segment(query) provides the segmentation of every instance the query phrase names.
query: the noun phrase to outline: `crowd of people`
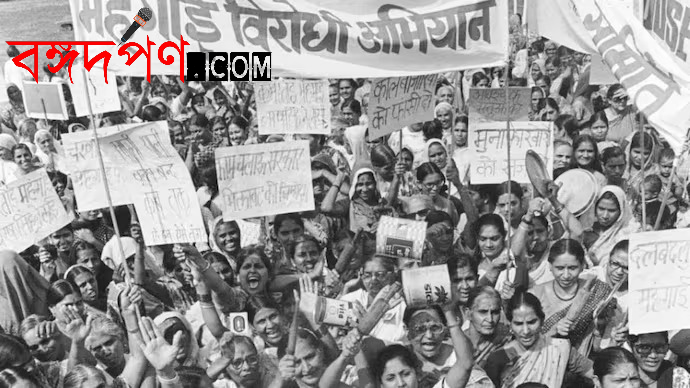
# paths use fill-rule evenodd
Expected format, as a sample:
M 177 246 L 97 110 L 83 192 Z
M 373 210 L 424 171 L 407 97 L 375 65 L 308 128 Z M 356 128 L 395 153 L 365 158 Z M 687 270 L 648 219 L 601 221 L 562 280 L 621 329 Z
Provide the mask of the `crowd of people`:
M 369 137 L 368 118 L 371 83 L 368 79 L 332 79 L 330 85 L 331 135 L 260 135 L 252 82 L 181 82 L 173 77 L 155 76 L 150 83 L 137 77 L 117 77 L 122 110 L 99 115 L 93 124 L 88 117 L 75 117 L 64 72 L 45 72 L 45 81 L 62 83 L 71 116 L 67 121 L 36 120 L 26 117 L 20 84 L 7 86 L 8 103 L 0 109 L 0 185 L 8 184 L 37 169 L 45 168 L 67 211 L 76 219 L 24 252 L 0 250 L 0 387 L 214 387 L 218 388 L 343 387 L 658 387 L 690 387 L 690 338 L 685 330 L 631 335 L 628 329 L 628 297 L 629 237 L 636 232 L 688 227 L 688 167 L 685 150 L 677 154 L 635 108 L 622 85 L 590 85 L 590 56 L 521 32 L 519 16 L 512 16 L 511 62 L 505 67 L 444 73 L 436 88 L 435 120 L 411 124 L 381 139 Z M 195 184 L 209 239 L 196 244 L 146 245 L 133 207 L 82 211 L 75 197 L 60 135 L 96 127 L 167 120 L 171 141 L 184 161 Z M 473 185 L 470 170 L 468 89 L 506 86 L 532 87 L 530 120 L 551 122 L 554 129 L 553 178 L 541 190 L 511 181 L 493 185 Z M 215 148 L 297 140 L 309 140 L 314 211 L 224 222 L 214 159 Z M 410 307 L 396 286 L 401 271 L 428 266 L 446 266 L 452 283 L 451 296 L 444 305 Z M 427 222 L 422 260 L 376 252 L 376 230 L 383 215 Z M 306 293 L 352 302 L 354 318 L 346 326 L 326 325 L 298 308 Z M 577 212 L 560 201 L 558 178 L 573 171 L 590 174 L 593 198 L 586 212 Z M 369 331 L 360 326 L 383 301 L 386 309 Z M 248 327 L 237 329 L 237 313 L 246 313 Z M 18 56 L 17 48 L 9 46 L 9 57 Z M 122 234 L 120 252 L 115 226 Z

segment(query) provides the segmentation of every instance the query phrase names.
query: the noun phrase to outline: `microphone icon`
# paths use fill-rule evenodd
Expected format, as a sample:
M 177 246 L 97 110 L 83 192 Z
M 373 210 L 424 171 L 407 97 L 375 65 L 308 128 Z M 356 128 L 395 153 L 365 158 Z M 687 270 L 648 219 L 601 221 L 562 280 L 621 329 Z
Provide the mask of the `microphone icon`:
M 153 14 L 152 10 L 146 7 L 142 8 L 138 11 L 138 14 L 134 17 L 134 21 L 122 37 L 119 46 L 127 42 L 129 39 L 140 26 L 144 26 L 151 18 Z

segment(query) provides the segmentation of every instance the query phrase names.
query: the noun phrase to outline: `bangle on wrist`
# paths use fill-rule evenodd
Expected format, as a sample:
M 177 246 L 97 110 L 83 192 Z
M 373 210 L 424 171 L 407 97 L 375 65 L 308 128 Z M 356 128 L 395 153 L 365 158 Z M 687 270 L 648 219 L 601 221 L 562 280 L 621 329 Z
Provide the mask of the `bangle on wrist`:
M 175 383 L 179 382 L 179 375 L 175 372 L 174 376 L 173 377 L 168 379 L 163 377 L 158 374 L 157 375 L 158 380 L 162 383 Z
M 199 273 L 203 273 L 207 271 L 211 266 L 210 262 L 208 260 L 204 260 L 205 263 L 203 268 L 199 268 L 201 267 L 193 260 L 190 260 Z

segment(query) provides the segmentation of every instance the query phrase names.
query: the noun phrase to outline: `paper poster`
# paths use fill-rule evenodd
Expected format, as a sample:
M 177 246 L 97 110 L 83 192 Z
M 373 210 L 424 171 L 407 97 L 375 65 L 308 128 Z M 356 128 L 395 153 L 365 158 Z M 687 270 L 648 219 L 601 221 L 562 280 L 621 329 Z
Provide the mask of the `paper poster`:
M 49 83 L 41 82 L 37 83 L 24 81 L 23 86 L 23 101 L 26 114 L 29 118 L 56 120 L 68 120 L 68 112 L 62 89 L 62 84 L 58 83 Z
M 329 136 L 330 132 L 331 113 L 328 93 L 329 85 L 327 79 L 313 81 L 309 80 L 282 80 L 270 82 L 258 82 L 254 84 L 258 118 L 260 135 L 291 133 L 324 134 Z
M 104 183 L 98 158 L 97 150 L 93 135 L 93 130 L 78 132 L 62 135 L 63 147 L 65 153 L 67 172 L 71 177 L 79 209 L 83 211 L 104 208 L 108 206 Z M 128 177 L 120 167 L 110 160 L 108 155 L 103 154 L 106 176 L 112 200 L 114 206 L 133 204 L 132 195 L 127 182 Z M 142 126 L 142 124 L 129 124 L 109 127 L 99 128 L 98 133 L 99 138 L 103 138 L 115 133 Z M 153 123 L 145 124 L 159 127 L 162 131 L 167 129 L 167 122 L 162 121 Z
M 207 237 L 195 189 L 188 170 L 170 141 L 169 131 L 166 122 L 154 122 L 133 126 L 126 129 L 115 127 L 99 132 L 99 144 L 103 156 L 109 188 L 114 205 L 134 204 L 147 245 L 205 241 Z M 69 135 L 70 140 L 65 146 L 65 154 L 76 163 L 71 171 L 78 207 L 82 210 L 102 208 L 108 206 L 92 133 L 81 132 Z
M 637 334 L 682 329 L 690 327 L 690 242 L 687 229 L 675 229 L 663 231 L 638 233 L 630 236 L 629 257 L 629 292 L 628 297 L 630 334 Z
M 28 174 L 5 186 L 0 186 L 0 249 L 6 249 L 21 252 L 69 223 L 73 220 L 73 215 L 67 213 L 62 202 L 56 192 L 45 170 L 41 168 Z
M 421 260 L 426 236 L 427 222 L 421 221 L 411 220 L 386 216 L 382 216 L 379 221 L 376 236 L 376 249 L 377 253 L 403 258 L 408 258 Z
M 468 102 L 469 108 L 469 117 L 471 122 L 508 121 L 529 121 L 529 115 L 531 108 L 531 88 L 511 87 L 508 90 L 508 105 L 506 105 L 506 92 L 504 88 L 470 88 L 470 93 Z
M 315 210 L 314 204 L 309 147 L 308 141 L 285 142 L 218 148 L 214 151 L 220 195 L 224 203 L 223 218 L 227 221 L 286 213 Z
M 430 74 L 428 75 L 401 77 L 393 77 L 373 80 L 371 87 L 369 110 L 369 139 L 376 139 L 398 130 L 410 124 L 434 120 L 435 92 L 438 78 L 438 74 Z
M 470 168 L 470 183 L 475 184 L 499 184 L 508 180 L 508 165 L 511 170 L 511 179 L 519 183 L 530 183 L 525 166 L 526 151 L 531 150 L 537 153 L 545 163 L 548 171 L 552 171 L 553 161 L 553 134 L 551 122 L 510 122 L 511 155 L 509 162 L 507 151 L 507 135 L 506 122 L 471 122 L 468 139 L 468 145 L 473 156 Z
M 87 116 L 90 114 L 87 101 L 87 92 L 91 102 L 92 114 L 98 114 L 119 111 L 122 109 L 114 73 L 109 75 L 109 81 L 106 85 L 104 74 L 100 69 L 94 69 L 94 71 L 86 72 L 86 80 L 83 74 L 85 70 L 81 61 L 74 63 L 73 67 L 72 78 L 73 83 L 68 84 L 70 88 L 75 111 L 77 117 Z

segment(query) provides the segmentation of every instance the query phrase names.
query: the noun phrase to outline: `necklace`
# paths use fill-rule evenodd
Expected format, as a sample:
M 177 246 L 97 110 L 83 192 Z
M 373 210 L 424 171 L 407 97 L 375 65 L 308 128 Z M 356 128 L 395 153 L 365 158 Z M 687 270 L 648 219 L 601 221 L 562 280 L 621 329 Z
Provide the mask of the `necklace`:
M 577 294 L 579 290 L 580 285 L 579 282 L 578 282 L 576 290 L 574 294 L 568 298 L 564 298 L 560 296 L 556 290 L 555 283 L 556 285 L 556 281 L 553 281 L 552 286 L 553 291 L 556 297 L 560 300 L 565 302 L 573 300 L 574 298 Z

